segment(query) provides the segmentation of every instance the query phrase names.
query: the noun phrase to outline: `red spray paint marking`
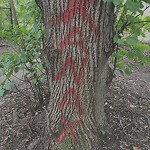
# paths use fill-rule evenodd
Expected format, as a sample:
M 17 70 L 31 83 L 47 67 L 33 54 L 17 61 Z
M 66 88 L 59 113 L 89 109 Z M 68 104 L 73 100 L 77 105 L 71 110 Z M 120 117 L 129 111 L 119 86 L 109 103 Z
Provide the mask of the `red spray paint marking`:
M 66 131 L 61 134 L 57 140 L 59 142 L 61 142 L 66 135 L 70 133 L 72 136 L 75 141 L 77 138 L 76 134 L 73 132 L 73 127 L 81 124 L 82 123 L 81 120 L 77 120 L 77 118 L 72 124 L 68 124 L 66 120 L 65 121 L 64 117 L 61 118 L 61 123 L 64 124 L 64 125 L 66 129 Z
M 65 11 L 66 12 L 60 12 L 60 15 L 59 15 L 55 17 L 51 20 L 48 21 L 48 24 L 53 25 L 57 25 L 62 23 L 67 24 L 73 20 L 75 15 L 79 14 L 79 15 L 83 17 L 84 21 L 87 21 L 89 24 L 89 28 L 92 29 L 92 32 L 97 34 L 97 35 L 99 34 L 99 30 L 96 25 L 96 24 L 93 20 L 91 16 L 88 12 L 88 9 L 89 5 L 93 5 L 94 4 L 94 0 L 70 0 L 69 4 Z
M 84 111 L 82 107 L 81 109 L 80 98 L 75 90 L 75 89 L 70 87 L 65 93 L 63 97 L 60 101 L 60 108 L 59 108 L 61 112 L 63 109 L 65 104 L 66 105 L 75 105 L 79 110 L 79 112 L 80 116 L 84 114 Z M 67 101 L 68 96 L 71 96 L 69 95 L 73 95 L 75 99 L 75 101 L 73 102 Z
M 88 48 L 85 43 L 81 33 L 78 27 L 73 27 L 73 28 L 69 34 L 70 35 L 68 35 L 63 39 L 65 40 L 62 40 L 59 44 L 58 49 L 63 52 L 64 52 L 65 48 L 65 46 L 69 45 L 72 46 L 76 46 L 80 47 L 83 51 L 85 56 L 84 56 L 86 59 L 88 52 Z M 76 36 L 78 36 L 78 41 L 73 40 L 73 38 Z
M 55 77 L 55 80 L 61 80 L 65 73 L 67 69 L 71 69 L 73 73 L 74 79 L 74 83 L 77 84 L 81 84 L 83 80 L 84 74 L 84 70 L 83 65 L 85 64 L 86 60 L 83 59 L 83 61 L 82 65 L 79 70 L 79 75 L 77 72 L 75 68 L 75 61 L 70 57 L 68 58 L 67 58 L 63 67 L 62 68 Z
M 58 48 L 59 50 L 63 52 L 64 51 L 66 46 L 77 46 L 81 48 L 84 57 L 82 58 L 81 63 L 81 67 L 79 68 L 79 72 L 78 74 L 75 68 L 75 61 L 72 57 L 67 58 L 64 65 L 57 75 L 55 77 L 56 80 L 61 80 L 65 73 L 67 69 L 71 69 L 73 73 L 74 79 L 75 84 L 79 84 L 83 80 L 84 74 L 84 68 L 88 63 L 88 49 L 84 41 L 84 39 L 81 35 L 79 28 L 75 27 L 71 30 L 70 34 L 65 37 L 64 40 L 59 43 Z M 69 4 L 66 10 L 55 17 L 52 20 L 48 21 L 48 24 L 53 25 L 57 25 L 63 23 L 66 25 L 74 19 L 75 15 L 77 15 L 77 14 L 81 16 L 85 22 L 89 23 L 89 28 L 92 32 L 98 36 L 100 34 L 99 30 L 96 25 L 91 16 L 88 12 L 89 6 L 94 4 L 94 0 L 70 0 Z M 79 114 L 81 115 L 84 113 L 79 101 L 80 99 L 76 92 L 73 88 L 69 88 L 65 93 L 63 97 L 60 101 L 60 106 L 59 110 L 62 111 L 64 107 L 64 105 L 75 105 L 78 109 L 79 107 Z M 73 139 L 77 139 L 76 135 L 73 131 L 74 126 L 80 125 L 82 121 L 78 120 L 75 120 L 72 124 L 68 124 L 64 118 L 62 116 L 61 120 L 62 124 L 66 127 L 66 131 L 61 134 L 57 140 L 59 142 L 61 142 L 66 135 L 70 133 L 72 135 Z M 70 94 L 74 96 L 75 100 L 71 102 L 66 100 L 70 95 Z M 72 39 L 76 36 L 74 35 L 78 35 L 78 42 Z
M 60 42 L 58 49 L 63 52 L 65 50 L 65 46 L 69 45 L 72 46 L 76 46 L 80 47 L 83 52 L 81 53 L 84 53 L 84 57 L 81 61 L 81 68 L 79 69 L 79 73 L 77 76 L 77 72 L 75 68 L 75 61 L 71 58 L 70 57 L 66 59 L 65 63 L 61 70 L 55 77 L 56 80 L 61 80 L 63 76 L 68 68 L 72 69 L 73 73 L 74 79 L 75 84 L 80 84 L 83 78 L 84 74 L 84 68 L 83 68 L 86 64 L 87 66 L 88 60 L 88 47 L 86 46 L 80 31 L 79 32 L 79 28 L 75 28 L 75 27 L 71 30 L 70 34 L 65 37 L 63 41 Z M 76 35 L 78 35 L 78 41 L 72 41 L 72 38 Z

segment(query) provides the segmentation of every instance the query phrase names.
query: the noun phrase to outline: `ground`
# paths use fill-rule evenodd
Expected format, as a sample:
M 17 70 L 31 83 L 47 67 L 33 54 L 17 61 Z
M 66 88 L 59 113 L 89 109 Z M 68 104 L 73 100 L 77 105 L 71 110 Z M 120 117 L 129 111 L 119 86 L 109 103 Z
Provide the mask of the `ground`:
M 104 150 L 150 150 L 150 101 L 150 66 L 145 66 L 144 68 L 139 70 L 134 66 L 133 73 L 129 76 L 123 76 L 116 72 L 117 76 L 114 79 L 108 92 L 106 97 L 105 108 L 107 124 L 106 128 L 102 131 L 103 145 Z M 41 146 L 39 141 L 45 122 L 45 110 L 37 110 L 35 111 L 32 107 L 30 102 L 22 95 L 18 93 L 14 93 L 7 96 L 2 99 L 0 103 L 0 150 L 30 150 L 34 149 L 38 150 L 42 150 Z M 27 87 L 29 86 L 24 83 L 19 85 L 26 95 L 32 96 L 31 91 Z M 8 48 L 9 52 L 9 47 L 7 47 L 7 42 L 4 46 L 4 42 L 0 49 L 0 53 L 4 52 Z M 35 146 L 38 145 L 38 147 Z
M 104 138 L 105 147 L 104 150 L 150 150 L 150 67 L 146 67 L 139 71 L 137 70 L 129 76 L 118 76 L 114 79 L 112 84 L 107 95 L 105 105 L 105 110 L 107 118 L 108 126 L 109 127 Z

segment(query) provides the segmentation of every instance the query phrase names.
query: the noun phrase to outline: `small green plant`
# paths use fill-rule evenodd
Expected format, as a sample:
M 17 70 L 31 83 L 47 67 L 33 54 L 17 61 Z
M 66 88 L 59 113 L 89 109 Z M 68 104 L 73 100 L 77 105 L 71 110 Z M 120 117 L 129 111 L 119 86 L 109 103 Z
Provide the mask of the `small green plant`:
M 10 92 L 12 92 L 12 87 L 14 90 L 14 87 L 18 90 L 16 85 L 14 81 L 10 79 L 13 75 L 14 78 L 17 72 L 23 71 L 24 73 L 23 78 L 19 80 L 21 80 L 29 83 L 36 99 L 42 99 L 41 91 L 42 89 L 42 85 L 47 79 L 47 77 L 45 73 L 45 70 L 41 61 L 41 44 L 42 38 L 44 34 L 44 28 L 40 22 L 40 17 L 37 11 L 36 10 L 36 4 L 32 2 L 30 2 L 25 6 L 21 5 L 20 8 L 23 14 L 24 9 L 25 11 L 29 10 L 28 15 L 32 14 L 33 18 L 30 24 L 27 19 L 25 22 L 20 24 L 19 26 L 15 26 L 12 30 L 8 30 L 4 27 L 2 33 L 1 32 L 0 37 L 11 43 L 12 45 L 16 45 L 16 49 L 11 53 L 6 52 L 2 55 L 0 57 L 0 76 L 3 76 L 4 79 L 2 83 L 0 83 L 0 97 L 4 96 Z M 28 18 L 27 15 L 26 18 Z

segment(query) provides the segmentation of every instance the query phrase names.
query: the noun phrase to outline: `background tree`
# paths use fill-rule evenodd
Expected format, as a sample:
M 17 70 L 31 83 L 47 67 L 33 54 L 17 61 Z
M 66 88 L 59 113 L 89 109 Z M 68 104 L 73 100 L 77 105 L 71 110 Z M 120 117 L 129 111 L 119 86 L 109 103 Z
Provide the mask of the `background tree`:
M 18 20 L 16 14 L 16 12 L 13 0 L 10 0 L 9 4 L 10 2 L 10 7 L 11 9 L 14 22 L 14 25 L 18 25 Z

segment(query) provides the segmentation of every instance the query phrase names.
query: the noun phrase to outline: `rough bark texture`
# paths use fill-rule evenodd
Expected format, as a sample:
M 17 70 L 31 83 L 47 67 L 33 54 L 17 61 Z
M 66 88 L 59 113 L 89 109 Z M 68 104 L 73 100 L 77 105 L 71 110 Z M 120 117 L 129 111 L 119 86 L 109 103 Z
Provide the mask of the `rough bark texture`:
M 12 15 L 15 27 L 17 24 L 18 26 L 18 21 L 15 8 L 13 0 L 10 0 L 9 3 L 10 3 L 10 7 L 12 12 Z
M 44 41 L 43 60 L 48 74 L 50 92 L 49 103 L 47 107 L 47 120 L 48 122 L 45 134 L 43 136 L 45 140 L 43 150 L 72 150 L 101 150 L 100 135 L 100 130 L 104 122 L 104 103 L 106 88 L 106 81 L 108 70 L 107 62 L 109 55 L 113 50 L 113 20 L 114 16 L 113 11 L 114 8 L 111 2 L 107 4 L 100 0 L 39 0 L 41 1 L 36 1 L 42 10 L 46 32 L 46 35 Z

